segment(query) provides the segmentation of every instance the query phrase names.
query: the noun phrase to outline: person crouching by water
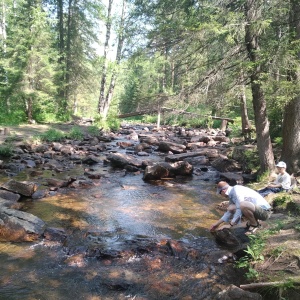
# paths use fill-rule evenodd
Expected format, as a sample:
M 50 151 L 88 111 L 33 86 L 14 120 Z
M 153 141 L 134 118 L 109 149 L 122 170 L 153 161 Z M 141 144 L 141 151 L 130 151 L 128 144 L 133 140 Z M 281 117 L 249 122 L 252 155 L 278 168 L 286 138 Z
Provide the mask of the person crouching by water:
M 278 174 L 274 182 L 270 184 L 266 187 L 257 191 L 258 193 L 264 197 L 271 193 L 277 193 L 283 191 L 288 191 L 291 187 L 291 177 L 286 171 L 286 163 L 282 161 L 281 161 L 276 165 L 278 172 Z
M 248 221 L 245 229 L 250 232 L 254 232 L 260 225 L 259 220 L 265 221 L 270 217 L 271 207 L 267 201 L 256 191 L 244 186 L 240 185 L 230 186 L 226 181 L 220 181 L 217 185 L 217 193 L 224 197 L 229 198 L 229 205 L 226 212 L 224 214 L 216 223 L 211 226 L 210 231 L 215 231 L 218 227 L 218 226 L 224 222 L 228 222 L 232 226 L 239 224 L 243 215 Z

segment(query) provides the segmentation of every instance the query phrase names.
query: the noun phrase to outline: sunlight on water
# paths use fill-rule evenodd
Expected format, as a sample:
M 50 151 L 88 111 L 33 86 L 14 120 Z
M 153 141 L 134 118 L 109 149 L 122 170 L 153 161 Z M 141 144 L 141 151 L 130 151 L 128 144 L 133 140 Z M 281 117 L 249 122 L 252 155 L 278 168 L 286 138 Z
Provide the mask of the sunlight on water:
M 211 237 L 207 228 L 218 218 L 218 214 L 214 212 L 213 205 L 217 200 L 213 185 L 202 181 L 192 180 L 180 183 L 171 180 L 152 183 L 147 183 L 142 180 L 142 174 L 117 177 L 106 175 L 89 187 L 84 189 L 75 189 L 67 193 L 32 201 L 26 201 L 25 210 L 45 221 L 48 227 L 64 228 L 68 234 L 73 234 L 72 243 L 79 245 L 89 242 L 110 247 L 117 246 L 120 241 L 130 240 L 133 236 L 150 237 L 157 239 L 182 239 L 187 243 L 200 236 Z M 3 272 L 0 276 L 1 288 L 0 299 L 101 299 L 92 297 L 93 291 L 97 290 L 97 282 L 94 278 L 98 272 L 95 265 L 91 267 L 84 258 L 78 256 L 69 262 L 62 250 L 55 251 L 55 243 L 51 246 L 38 242 L 34 244 L 28 243 L 13 244 L 9 243 L 0 243 L 0 261 Z M 81 287 L 80 298 L 76 295 L 77 286 Z M 85 284 L 85 280 L 89 283 L 91 279 L 94 283 Z M 83 281 L 83 273 L 87 276 Z

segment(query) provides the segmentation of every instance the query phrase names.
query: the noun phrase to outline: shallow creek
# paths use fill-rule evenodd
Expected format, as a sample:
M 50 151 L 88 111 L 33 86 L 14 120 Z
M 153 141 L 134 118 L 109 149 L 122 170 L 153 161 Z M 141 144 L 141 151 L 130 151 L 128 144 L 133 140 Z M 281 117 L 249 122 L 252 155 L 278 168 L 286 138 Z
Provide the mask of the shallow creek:
M 64 228 L 68 235 L 68 252 L 65 246 L 58 243 L 42 240 L 32 243 L 0 243 L 0 262 L 1 266 L 0 277 L 0 299 L 75 299 L 136 299 L 214 299 L 216 293 L 231 283 L 238 283 L 239 277 L 231 264 L 219 265 L 216 257 L 209 262 L 204 259 L 211 252 L 219 249 L 207 229 L 219 215 L 214 209 L 214 204 L 220 200 L 215 193 L 214 182 L 200 180 L 196 177 L 167 180 L 149 183 L 142 180 L 142 174 L 125 173 L 121 171 L 115 171 L 100 165 L 98 170 L 102 175 L 101 179 L 93 181 L 93 185 L 69 190 L 62 194 L 37 200 L 26 200 L 24 210 L 44 220 L 48 227 Z M 190 246 L 203 250 L 203 259 L 192 261 L 169 256 L 153 255 L 148 253 L 113 259 L 99 259 L 86 257 L 79 251 L 89 243 L 103 247 L 110 251 L 117 250 L 127 241 L 144 238 L 160 241 L 179 240 Z M 81 166 L 77 166 L 72 172 L 82 173 Z

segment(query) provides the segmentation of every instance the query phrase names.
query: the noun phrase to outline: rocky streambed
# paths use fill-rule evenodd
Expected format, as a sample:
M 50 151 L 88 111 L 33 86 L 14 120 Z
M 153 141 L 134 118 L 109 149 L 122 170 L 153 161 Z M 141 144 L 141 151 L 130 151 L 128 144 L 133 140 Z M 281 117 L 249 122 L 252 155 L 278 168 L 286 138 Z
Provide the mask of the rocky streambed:
M 246 292 L 236 287 L 245 281 L 240 270 L 234 268 L 234 256 L 225 262 L 220 262 L 220 258 L 230 255 L 247 243 L 225 233 L 225 245 L 220 246 L 207 230 L 220 214 L 216 209 L 215 181 L 225 179 L 233 184 L 249 182 L 252 176 L 240 153 L 256 150 L 253 146 L 245 145 L 235 147 L 222 131 L 164 127 L 159 130 L 152 126 L 125 125 L 117 132 L 105 133 L 101 131 L 91 136 L 83 126 L 84 138 L 80 140 L 66 139 L 59 142 L 35 143 L 29 136 L 25 141 L 22 135 L 14 135 L 14 157 L 1 162 L 0 218 L 1 262 L 4 272 L 1 278 L 3 299 L 87 299 L 226 299 L 234 297 L 260 299 L 261 295 Z

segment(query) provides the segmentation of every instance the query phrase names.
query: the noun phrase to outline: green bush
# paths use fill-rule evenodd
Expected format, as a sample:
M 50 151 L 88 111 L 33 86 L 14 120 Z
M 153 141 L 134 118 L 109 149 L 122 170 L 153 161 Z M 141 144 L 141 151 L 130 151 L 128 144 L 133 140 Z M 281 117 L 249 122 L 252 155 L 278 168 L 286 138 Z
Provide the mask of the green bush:
M 4 111 L 0 112 L 0 124 L 5 125 L 18 125 L 22 123 L 26 122 L 26 116 L 24 112 L 20 110 L 16 110 L 11 112 L 12 113 L 7 113 L 7 111 L 2 110 Z
M 4 145 L 0 145 L 0 157 L 8 157 L 12 156 L 13 152 L 13 148 L 11 144 L 2 144 Z
M 284 193 L 286 194 L 281 194 L 278 196 L 274 198 L 273 202 L 273 206 L 280 206 L 284 204 L 286 204 L 291 201 L 292 201 L 292 197 L 288 194 Z
M 96 126 L 92 125 L 94 126 L 88 126 L 87 130 L 90 135 L 94 136 L 98 136 L 100 132 L 100 129 Z
M 95 117 L 95 123 L 98 127 L 103 129 L 107 131 L 108 130 L 117 130 L 120 128 L 121 122 L 119 118 L 115 115 L 108 115 L 107 119 L 105 120 L 100 116 L 99 115 Z
M 274 137 L 274 142 L 275 142 L 277 146 L 282 146 L 283 144 L 283 138 L 281 137 L 276 137 L 275 139 Z
M 67 137 L 75 140 L 83 140 L 84 136 L 84 134 L 81 129 L 77 126 L 73 127 L 72 127 L 71 131 L 67 134 Z
M 63 132 L 53 129 L 49 129 L 49 130 L 42 134 L 35 136 L 34 139 L 40 139 L 41 141 L 56 142 L 62 141 L 66 136 Z

